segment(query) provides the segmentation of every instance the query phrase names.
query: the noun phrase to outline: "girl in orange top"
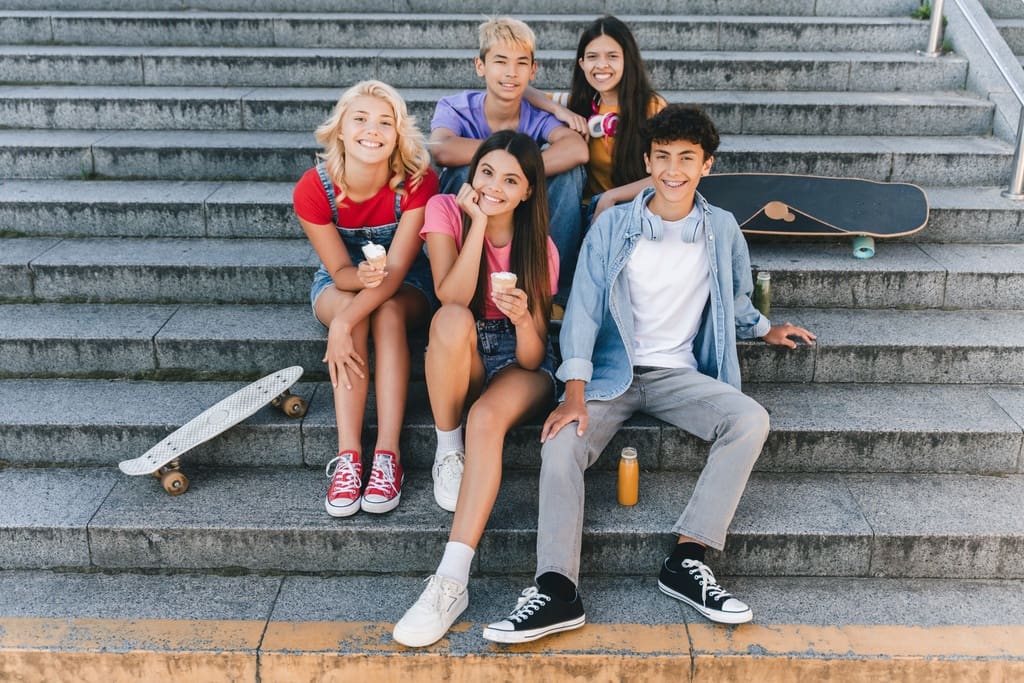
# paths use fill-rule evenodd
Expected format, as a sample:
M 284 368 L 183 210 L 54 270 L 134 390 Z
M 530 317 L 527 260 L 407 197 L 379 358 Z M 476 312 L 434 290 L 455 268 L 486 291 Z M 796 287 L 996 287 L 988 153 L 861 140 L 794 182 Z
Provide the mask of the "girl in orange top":
M 643 157 L 644 149 L 639 130 L 645 119 L 663 109 L 666 103 L 653 89 L 634 36 L 625 24 L 613 16 L 604 16 L 594 21 L 580 36 L 569 92 L 548 97 L 532 88 L 527 89 L 526 98 L 533 105 L 550 112 L 589 140 L 588 182 L 584 192 L 584 203 L 589 205 L 590 220 L 611 205 L 632 200 L 642 189 L 651 185 Z

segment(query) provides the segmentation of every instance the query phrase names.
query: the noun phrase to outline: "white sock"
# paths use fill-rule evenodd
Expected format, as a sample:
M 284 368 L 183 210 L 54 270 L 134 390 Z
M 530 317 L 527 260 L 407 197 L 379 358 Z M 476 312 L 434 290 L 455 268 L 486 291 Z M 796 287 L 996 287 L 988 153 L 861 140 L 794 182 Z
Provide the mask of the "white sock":
M 435 573 L 456 580 L 463 586 L 467 586 L 472 560 L 476 551 L 467 545 L 459 542 L 447 542 L 442 559 Z
M 449 431 L 444 431 L 439 429 L 435 426 L 437 438 L 437 448 L 435 454 L 435 459 L 442 454 L 446 453 L 453 450 L 465 451 L 462 429 L 460 424 L 456 429 Z

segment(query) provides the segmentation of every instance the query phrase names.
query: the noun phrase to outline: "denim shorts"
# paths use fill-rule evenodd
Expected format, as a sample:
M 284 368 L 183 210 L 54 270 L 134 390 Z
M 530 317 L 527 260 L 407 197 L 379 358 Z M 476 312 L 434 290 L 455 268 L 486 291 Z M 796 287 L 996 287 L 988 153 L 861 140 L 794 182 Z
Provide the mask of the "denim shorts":
M 361 248 L 372 241 L 389 248 L 398 224 L 373 228 L 345 229 L 338 229 L 352 263 L 356 266 L 365 259 Z M 420 249 L 402 282 L 423 293 L 432 312 L 438 308 L 438 302 L 434 291 L 432 275 L 425 251 Z M 322 264 L 314 275 L 310 293 L 310 302 L 315 311 L 316 300 L 325 289 L 334 285 L 333 278 Z
M 485 385 L 490 383 L 496 374 L 507 367 L 518 364 L 515 357 L 516 341 L 515 329 L 510 320 L 503 318 L 476 321 L 477 347 L 485 369 Z M 554 373 L 555 359 L 550 336 L 547 341 L 546 355 L 538 369 L 546 373 L 551 380 L 553 390 L 555 386 L 555 377 Z

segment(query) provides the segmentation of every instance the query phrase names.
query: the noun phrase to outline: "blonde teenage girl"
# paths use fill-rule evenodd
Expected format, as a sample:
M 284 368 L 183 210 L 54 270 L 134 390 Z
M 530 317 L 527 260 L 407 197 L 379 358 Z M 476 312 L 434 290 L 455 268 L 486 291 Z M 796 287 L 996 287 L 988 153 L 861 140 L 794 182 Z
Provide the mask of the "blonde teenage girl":
M 315 131 L 317 139 L 325 148 L 320 164 L 305 173 L 294 188 L 294 211 L 322 263 L 314 278 L 310 298 L 316 318 L 328 329 L 325 359 L 333 388 L 338 438 L 338 455 L 326 466 L 330 483 L 324 503 L 328 514 L 342 518 L 362 510 L 375 513 L 387 512 L 399 504 L 403 479 L 399 445 L 409 379 L 409 356 L 406 329 L 426 323 L 434 302 L 432 281 L 419 236 L 427 201 L 439 187 L 423 139 L 398 92 L 380 81 L 365 81 L 352 86 L 340 98 L 331 117 Z M 378 426 L 369 479 L 364 492 L 361 436 L 369 384 L 368 339 L 373 336 Z M 372 243 L 386 248 L 386 262 L 381 268 L 370 265 L 361 248 Z

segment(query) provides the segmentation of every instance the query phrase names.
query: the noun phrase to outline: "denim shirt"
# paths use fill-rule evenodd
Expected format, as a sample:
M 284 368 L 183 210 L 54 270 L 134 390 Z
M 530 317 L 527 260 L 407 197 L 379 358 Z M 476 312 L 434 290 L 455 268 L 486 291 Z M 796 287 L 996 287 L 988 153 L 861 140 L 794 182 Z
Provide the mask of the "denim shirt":
M 625 267 L 642 235 L 643 210 L 653 195 L 653 188 L 647 188 L 630 203 L 610 208 L 601 214 L 590 229 L 582 246 L 560 335 L 561 354 L 564 359 L 556 375 L 561 381 L 584 380 L 586 400 L 610 400 L 624 393 L 633 380 L 633 310 Z M 693 346 L 699 372 L 739 388 L 741 382 L 736 340 L 762 337 L 770 329 L 770 321 L 758 312 L 750 299 L 753 287 L 747 244 L 732 213 L 710 205 L 698 192 L 695 199 L 703 211 L 703 236 L 709 261 L 710 293 Z M 659 273 L 651 273 L 651 277 L 664 277 Z

